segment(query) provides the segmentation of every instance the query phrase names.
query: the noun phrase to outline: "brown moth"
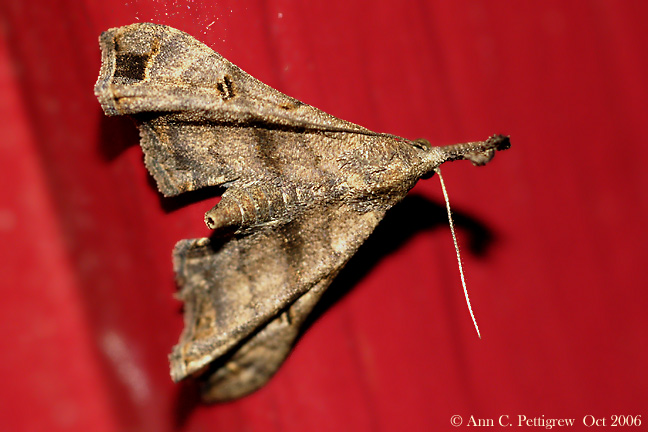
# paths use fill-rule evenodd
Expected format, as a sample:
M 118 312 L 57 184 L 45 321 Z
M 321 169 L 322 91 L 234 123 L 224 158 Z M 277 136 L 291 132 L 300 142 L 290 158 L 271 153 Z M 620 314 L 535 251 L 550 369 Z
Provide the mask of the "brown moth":
M 377 133 L 323 112 L 261 83 L 188 34 L 166 26 L 142 23 L 108 30 L 101 35 L 102 67 L 94 90 L 106 115 L 129 115 L 138 123 L 146 166 L 165 197 L 210 186 L 226 187 L 220 202 L 205 214 L 206 225 L 214 231 L 213 237 L 179 241 L 173 253 L 174 266 L 185 307 L 185 329 L 170 356 L 171 376 L 175 382 L 192 375 L 203 382 L 203 398 L 208 401 L 221 401 L 241 397 L 263 386 L 285 360 L 306 318 L 333 279 L 393 205 L 400 201 L 419 179 L 429 177 L 443 162 L 464 159 L 483 166 L 496 152 L 510 147 L 508 136 L 494 136 L 485 141 L 432 148 L 426 140 L 414 141 L 383 133 Z

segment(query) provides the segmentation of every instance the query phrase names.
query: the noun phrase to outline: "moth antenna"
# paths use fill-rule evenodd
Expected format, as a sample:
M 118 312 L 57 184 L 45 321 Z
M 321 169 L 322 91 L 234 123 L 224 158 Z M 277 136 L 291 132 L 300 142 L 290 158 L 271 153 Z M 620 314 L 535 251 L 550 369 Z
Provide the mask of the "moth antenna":
M 438 175 L 445 201 L 450 229 L 452 236 L 456 253 L 460 275 L 462 285 L 465 297 L 470 315 L 479 338 L 481 339 L 480 333 L 470 302 L 464 275 L 460 252 L 454 226 L 447 190 L 439 167 L 435 167 L 435 171 Z

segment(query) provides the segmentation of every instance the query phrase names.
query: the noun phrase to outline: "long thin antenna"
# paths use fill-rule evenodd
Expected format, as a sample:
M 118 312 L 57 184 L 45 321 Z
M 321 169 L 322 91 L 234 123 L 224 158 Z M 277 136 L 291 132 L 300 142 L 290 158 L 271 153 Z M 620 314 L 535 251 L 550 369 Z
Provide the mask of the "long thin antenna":
M 481 339 L 480 332 L 472 309 L 467 290 L 459 248 L 457 238 L 455 232 L 447 190 L 439 167 L 438 166 L 435 170 L 439 177 L 444 197 L 448 216 L 449 224 L 454 244 L 456 252 L 457 258 L 461 281 L 463 288 L 465 297 L 470 314 L 479 338 Z

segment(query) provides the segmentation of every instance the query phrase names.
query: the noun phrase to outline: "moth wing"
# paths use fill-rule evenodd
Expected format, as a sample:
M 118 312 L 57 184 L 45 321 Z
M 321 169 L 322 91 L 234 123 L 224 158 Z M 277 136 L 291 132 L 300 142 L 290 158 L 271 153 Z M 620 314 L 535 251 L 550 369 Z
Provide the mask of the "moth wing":
M 259 230 L 241 238 L 234 237 L 220 244 L 204 239 L 180 241 L 174 253 L 176 271 L 183 287 L 179 295 L 185 303 L 185 329 L 171 356 L 172 377 L 177 381 L 189 375 L 206 371 L 206 397 L 213 400 L 226 400 L 244 395 L 263 385 L 283 362 L 299 332 L 299 328 L 331 281 L 369 235 L 384 215 L 384 210 L 375 210 L 362 213 L 342 203 L 337 208 L 310 212 L 297 220 L 279 228 Z
M 171 355 L 172 377 L 177 381 L 189 375 L 205 373 L 209 399 L 231 399 L 252 391 L 266 382 L 284 360 L 305 318 L 334 277 L 381 220 L 387 208 L 400 199 L 419 177 L 417 173 L 400 182 L 392 173 L 407 174 L 405 161 L 415 158 L 410 144 L 378 134 L 334 117 L 266 86 L 187 34 L 169 27 L 150 24 L 136 24 L 106 31 L 100 38 L 103 65 L 94 91 L 107 115 L 130 115 L 139 123 L 146 165 L 165 197 L 209 186 L 224 186 L 230 188 L 222 197 L 234 206 L 247 201 L 244 230 L 228 237 L 179 241 L 174 252 L 175 269 L 181 289 L 179 296 L 185 303 L 185 330 Z M 367 201 L 388 194 L 374 204 Z M 259 204 L 267 198 L 267 207 Z
M 107 115 L 131 115 L 139 123 L 146 165 L 164 196 L 171 196 L 208 186 L 226 185 L 235 180 L 245 182 L 255 177 L 256 171 L 242 166 L 232 166 L 242 155 L 238 148 L 238 158 L 232 158 L 232 142 L 244 143 L 255 142 L 250 136 L 259 125 L 276 129 L 356 132 L 371 133 L 367 129 L 335 117 L 288 96 L 258 81 L 188 34 L 166 26 L 147 23 L 140 23 L 105 31 L 100 38 L 102 53 L 102 67 L 94 91 Z
M 301 331 L 302 325 L 331 283 L 333 277 L 322 280 L 295 301 L 288 309 L 259 329 L 249 337 L 228 355 L 212 363 L 202 378 L 202 397 L 204 401 L 209 402 L 225 401 L 241 397 L 265 385 L 279 368 L 289 354 Z

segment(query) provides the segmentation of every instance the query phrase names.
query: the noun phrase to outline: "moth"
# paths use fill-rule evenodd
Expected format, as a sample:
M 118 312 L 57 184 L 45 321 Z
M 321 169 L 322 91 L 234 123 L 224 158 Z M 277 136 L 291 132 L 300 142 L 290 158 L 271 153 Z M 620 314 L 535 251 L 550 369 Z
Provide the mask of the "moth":
M 497 135 L 483 141 L 434 148 L 425 140 L 411 140 L 384 133 L 378 133 L 337 118 L 290 97 L 258 81 L 185 32 L 166 26 L 142 22 L 106 31 L 99 37 L 103 63 L 94 91 L 106 115 L 130 115 L 139 127 L 145 164 L 165 197 L 218 185 L 225 189 L 218 204 L 205 213 L 205 223 L 213 232 L 212 237 L 179 241 L 172 254 L 179 291 L 178 296 L 184 303 L 184 329 L 170 356 L 172 380 L 178 381 L 190 376 L 200 379 L 204 401 L 223 401 L 241 397 L 263 386 L 285 360 L 299 333 L 301 326 L 335 276 L 375 228 L 390 207 L 399 202 L 419 179 L 430 177 L 443 162 L 465 159 L 482 166 L 499 150 L 510 148 L 509 137 Z

